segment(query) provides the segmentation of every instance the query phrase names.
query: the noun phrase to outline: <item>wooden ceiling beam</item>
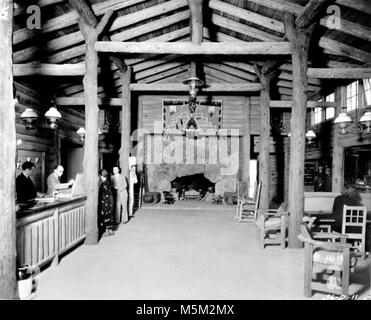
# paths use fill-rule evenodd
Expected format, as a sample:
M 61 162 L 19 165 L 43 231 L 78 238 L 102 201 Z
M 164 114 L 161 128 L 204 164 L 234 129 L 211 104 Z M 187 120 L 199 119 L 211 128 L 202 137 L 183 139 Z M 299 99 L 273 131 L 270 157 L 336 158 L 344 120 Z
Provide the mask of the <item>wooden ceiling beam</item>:
M 204 88 L 200 89 L 200 95 L 204 92 L 256 92 L 261 90 L 261 84 L 243 83 L 227 84 L 223 83 L 219 84 L 215 84 L 213 83 Z M 160 84 L 156 83 L 153 84 L 131 84 L 129 88 L 133 91 L 157 91 L 162 92 L 160 91 L 169 92 L 189 92 L 189 86 L 179 83 L 162 83 Z
M 248 26 L 247 25 L 221 16 L 215 13 L 212 13 L 211 20 L 214 25 L 228 29 L 242 34 L 258 40 L 265 41 L 280 41 L 283 40 L 279 37 L 264 31 Z
M 287 11 L 294 14 L 299 17 L 304 7 L 298 4 L 293 3 L 285 0 L 249 0 L 249 1 L 274 10 Z M 371 41 L 371 34 L 368 28 L 362 25 L 348 20 L 341 17 L 341 28 L 336 30 L 338 31 L 367 41 Z M 371 7 L 367 1 L 368 0 L 361 0 L 357 1 L 351 0 L 336 0 L 335 3 L 341 5 L 353 8 L 367 13 L 371 15 Z M 328 29 L 328 18 L 327 16 L 320 19 L 319 24 L 324 27 Z
M 40 31 L 43 33 L 54 32 L 77 24 L 79 16 L 75 10 L 68 12 L 51 19 L 43 21 L 43 25 Z M 113 11 L 123 9 L 146 1 L 144 0 L 129 0 L 125 1 L 119 0 L 107 0 L 109 1 L 99 2 L 92 5 L 92 9 L 96 16 L 103 15 L 109 11 Z M 26 40 L 32 38 L 35 33 L 31 30 L 27 28 L 23 28 L 18 30 L 13 33 L 13 44 L 17 44 Z
M 300 29 L 305 29 L 312 25 L 314 23 L 318 22 L 320 17 L 324 15 L 324 11 L 325 7 L 333 3 L 335 1 L 333 0 L 310 0 L 304 8 L 300 15 L 296 18 L 295 23 L 297 28 Z
M 358 49 L 354 47 L 338 41 L 323 37 L 319 39 L 319 46 L 322 48 L 329 50 L 338 54 L 342 56 L 346 56 L 355 60 L 367 63 L 371 61 L 371 54 L 362 50 Z
M 154 67 L 135 74 L 135 79 L 136 81 L 140 81 L 149 77 L 151 77 L 168 70 L 184 65 L 184 62 L 172 62 L 168 63 L 162 64 L 160 66 L 156 66 Z
M 251 22 L 260 26 L 280 33 L 283 35 L 285 34 L 283 22 L 269 18 L 267 21 L 267 17 L 254 13 L 252 16 L 250 11 L 222 2 L 219 0 L 210 0 L 210 7 L 225 13 L 233 15 L 238 18 Z M 326 49 L 334 48 L 333 52 L 334 51 L 342 55 L 359 61 L 366 62 L 371 61 L 371 55 L 367 52 L 345 44 L 341 42 L 333 40 L 324 36 L 320 38 L 319 47 Z M 275 69 L 278 65 L 274 65 L 270 69 Z M 269 71 L 267 67 L 265 71 Z
M 43 7 L 51 5 L 54 5 L 62 2 L 65 0 L 38 0 L 35 4 L 42 8 Z M 14 9 L 13 13 L 13 17 L 23 14 L 27 11 L 24 10 L 28 7 L 22 3 L 17 3 L 17 5 Z
M 368 14 L 371 15 L 371 8 L 369 0 L 356 0 L 358 1 L 352 0 L 336 0 L 336 4 L 337 4 L 354 9 Z
M 219 71 L 224 72 L 229 75 L 240 78 L 240 80 L 248 81 L 252 81 L 251 82 L 255 80 L 255 75 L 250 74 L 227 65 L 223 63 L 209 62 L 204 62 L 204 66 L 206 66 Z
M 85 76 L 85 63 L 71 64 L 53 64 L 31 63 L 27 63 L 25 64 L 13 64 L 13 76 L 17 77 L 22 76 L 40 75 L 43 76 Z
M 292 81 L 280 80 L 274 83 L 276 86 L 286 88 L 292 89 L 293 88 L 293 84 Z M 309 85 L 308 86 L 308 91 L 313 92 L 314 92 L 321 88 L 320 87 Z
M 166 27 L 172 24 L 188 18 L 189 16 L 189 10 L 188 10 L 154 21 L 149 22 L 134 28 L 113 34 L 110 39 L 117 41 L 125 41 L 158 29 Z M 159 7 L 150 7 L 151 11 L 149 16 L 143 15 L 140 11 L 125 15 L 125 25 L 122 27 L 127 27 L 157 16 L 174 10 L 174 5 L 170 5 L 165 11 L 163 6 Z M 59 50 L 84 41 L 81 32 L 73 32 L 59 38 L 49 41 L 46 46 L 47 50 L 54 51 Z M 111 27 L 111 31 L 118 31 Z
M 83 19 L 85 23 L 91 27 L 95 27 L 99 26 L 99 22 L 93 10 L 85 0 L 69 0 L 69 2 L 77 12 L 81 19 Z M 128 69 L 124 60 L 115 56 L 109 56 L 109 58 L 117 67 L 120 71 L 124 72 Z M 102 40 L 107 41 L 111 41 L 109 36 L 103 32 L 101 36 Z M 108 11 L 102 19 L 108 14 L 112 13 L 114 11 Z M 110 15 L 108 19 L 112 16 Z
M 291 44 L 287 42 L 250 42 L 245 44 L 241 43 L 237 43 L 232 46 L 224 43 L 204 43 L 197 45 L 190 43 L 166 43 L 158 42 L 154 43 L 138 42 L 117 42 L 97 41 L 94 48 L 99 52 L 122 53 L 167 54 L 194 55 L 287 55 L 291 53 Z
M 83 96 L 79 97 L 57 97 L 55 100 L 55 104 L 58 106 L 84 106 L 85 104 L 85 100 Z M 114 98 L 106 99 L 98 98 L 98 104 L 101 105 L 117 106 L 122 107 L 122 99 L 118 98 Z
M 308 77 L 326 79 L 362 79 L 371 78 L 371 68 L 308 68 Z
M 174 67 L 171 69 L 158 73 L 144 79 L 140 80 L 141 83 L 151 83 L 165 79 L 182 72 L 190 70 L 189 69 L 189 64 L 183 64 L 176 67 Z
M 220 11 L 247 21 L 248 21 L 257 25 L 262 25 L 269 29 L 277 32 L 282 33 L 283 27 L 281 22 L 277 20 L 255 13 L 227 3 L 223 2 L 219 0 L 209 0 L 209 8 Z
M 76 31 L 52 40 L 48 41 L 45 47 L 48 52 L 60 51 L 48 57 L 48 62 L 54 63 L 58 63 L 66 61 L 82 55 L 85 53 L 84 39 L 80 31 Z M 185 1 L 182 0 L 172 0 L 163 4 L 150 7 L 146 9 L 123 16 L 126 19 L 120 23 L 123 27 L 127 27 L 145 20 L 173 11 Z M 121 33 L 120 32 L 114 35 L 112 40 L 117 40 L 122 41 L 126 39 L 131 39 L 136 36 L 139 32 L 143 32 L 142 34 L 157 30 L 157 28 L 166 27 L 173 23 L 184 20 L 184 16 L 189 16 L 189 11 L 188 9 L 184 15 L 177 14 L 178 21 L 174 21 L 174 17 L 169 16 L 165 18 L 134 28 L 133 32 L 131 34 L 131 30 L 126 30 Z M 14 53 L 15 62 L 17 63 L 33 59 L 34 54 L 38 52 L 39 48 L 35 46 L 18 51 Z M 106 6 L 104 11 L 98 11 L 103 13 L 108 11 L 108 8 L 114 8 L 114 6 Z M 76 16 L 73 20 L 75 24 L 78 18 L 77 13 L 74 11 L 73 12 Z M 116 31 L 112 26 L 109 32 Z M 24 39 L 29 39 L 30 35 L 26 35 Z M 131 3 L 133 0 L 129 0 Z M 123 19 L 121 17 L 117 19 Z
M 59 63 L 79 57 L 84 55 L 84 51 L 85 45 L 84 44 L 56 53 L 52 55 L 47 60 L 52 63 Z M 145 42 L 158 41 L 173 41 L 180 38 L 185 36 L 185 35 L 189 34 L 189 27 L 180 29 L 173 31 L 151 39 L 146 40 Z M 145 60 L 144 58 L 129 58 L 125 60 L 128 65 L 132 65 L 141 62 Z
M 334 107 L 337 107 L 338 103 L 334 102 L 327 102 L 311 101 L 307 101 L 307 108 L 311 108 L 310 109 L 317 107 L 326 108 Z M 290 100 L 271 100 L 270 103 L 270 107 L 273 108 L 292 108 L 293 102 Z

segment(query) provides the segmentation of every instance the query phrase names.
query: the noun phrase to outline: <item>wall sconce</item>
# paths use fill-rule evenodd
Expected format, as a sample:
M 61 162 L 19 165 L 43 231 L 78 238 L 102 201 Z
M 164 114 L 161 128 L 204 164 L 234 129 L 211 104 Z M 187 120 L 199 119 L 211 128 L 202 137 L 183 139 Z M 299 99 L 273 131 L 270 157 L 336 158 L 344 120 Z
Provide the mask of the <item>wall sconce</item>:
M 61 114 L 57 109 L 57 108 L 53 106 L 54 107 L 50 107 L 48 111 L 45 113 L 45 117 L 49 120 L 50 124 L 49 127 L 52 129 L 56 129 L 58 126 L 56 121 L 58 120 L 56 119 L 60 119 L 62 118 Z
M 353 122 L 352 118 L 344 112 L 340 113 L 336 118 L 334 121 L 334 124 L 338 125 L 340 129 L 339 133 L 343 135 L 351 133 L 354 134 L 358 134 L 362 135 L 363 133 L 367 134 L 371 133 L 371 113 L 370 111 L 366 111 L 360 119 L 358 121 L 358 109 L 356 109 L 355 121 L 355 125 L 351 125 Z
M 51 129 L 55 129 L 58 127 L 57 122 L 57 120 L 62 118 L 61 114 L 57 109 L 57 108 L 53 106 L 49 108 L 49 109 L 44 115 L 47 120 L 48 120 L 49 124 L 47 124 L 43 122 L 41 122 L 40 127 L 46 128 L 47 127 Z M 21 113 L 21 118 L 26 127 L 26 129 L 34 129 L 36 126 L 36 121 L 38 117 L 37 113 L 31 108 L 26 108 L 22 114 Z
M 189 109 L 191 113 L 194 113 L 197 106 L 197 99 L 198 87 L 201 87 L 204 83 L 203 81 L 196 77 L 191 77 L 183 81 L 183 84 L 185 84 L 189 86 L 189 96 L 190 94 L 188 105 L 189 105 Z
M 24 112 L 21 114 L 21 118 L 23 122 L 25 125 L 26 129 L 31 129 L 35 128 L 35 122 L 38 117 L 38 116 L 35 111 L 31 108 L 26 108 Z
M 308 144 L 312 144 L 315 142 L 313 141 L 316 137 L 316 135 L 314 131 L 313 130 L 309 130 L 307 131 L 305 136 L 308 141 Z M 291 132 L 290 132 L 286 135 L 289 137 L 291 137 Z
M 314 131 L 310 130 L 308 130 L 305 136 L 306 136 L 307 141 L 308 139 L 308 144 L 313 144 L 314 141 L 313 141 L 316 137 L 316 133 L 315 135 Z
M 83 142 L 85 139 L 86 131 L 84 127 L 80 127 L 76 132 L 76 133 L 80 138 Z M 102 135 L 102 133 L 99 127 L 98 129 L 98 135 Z
M 371 113 L 370 111 L 366 111 L 363 116 L 360 118 L 359 122 L 363 125 L 365 125 L 366 129 L 365 128 L 365 133 L 371 133 Z
M 80 138 L 83 142 L 85 138 L 85 134 L 86 132 L 84 127 L 80 127 L 76 132 L 76 133 Z
M 199 89 L 197 88 L 203 85 L 204 83 L 203 81 L 196 77 L 191 77 L 187 79 L 182 82 L 190 87 L 189 93 L 192 98 L 195 98 L 197 95 Z

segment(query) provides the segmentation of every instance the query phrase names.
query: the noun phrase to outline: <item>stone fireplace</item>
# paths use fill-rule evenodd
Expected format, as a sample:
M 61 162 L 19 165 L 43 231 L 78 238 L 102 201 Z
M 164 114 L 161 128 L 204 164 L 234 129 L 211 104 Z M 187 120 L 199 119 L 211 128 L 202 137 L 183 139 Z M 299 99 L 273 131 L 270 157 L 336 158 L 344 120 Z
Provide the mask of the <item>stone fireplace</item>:
M 239 167 L 239 142 L 240 140 L 238 135 L 232 136 L 227 134 L 224 136 L 202 136 L 190 138 L 182 135 L 167 136 L 159 135 L 153 135 L 147 136 L 146 146 L 147 154 L 144 160 L 146 178 L 149 192 L 157 192 L 168 191 L 173 187 L 172 183 L 178 179 L 195 175 L 200 175 L 209 181 L 211 186 L 221 180 L 223 187 L 223 192 L 236 192 L 236 184 Z

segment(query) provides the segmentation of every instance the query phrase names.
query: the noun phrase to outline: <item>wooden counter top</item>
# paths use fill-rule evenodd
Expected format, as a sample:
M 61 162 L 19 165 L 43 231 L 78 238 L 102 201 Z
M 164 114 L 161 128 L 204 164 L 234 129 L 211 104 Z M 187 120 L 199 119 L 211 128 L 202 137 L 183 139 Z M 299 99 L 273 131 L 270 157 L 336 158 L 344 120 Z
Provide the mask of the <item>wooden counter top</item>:
M 85 201 L 87 197 L 85 196 L 77 196 L 71 199 L 58 199 L 52 202 L 35 202 L 34 204 L 26 205 L 21 205 L 19 210 L 16 215 L 18 219 L 33 214 L 38 213 L 59 207 L 76 203 L 80 202 Z

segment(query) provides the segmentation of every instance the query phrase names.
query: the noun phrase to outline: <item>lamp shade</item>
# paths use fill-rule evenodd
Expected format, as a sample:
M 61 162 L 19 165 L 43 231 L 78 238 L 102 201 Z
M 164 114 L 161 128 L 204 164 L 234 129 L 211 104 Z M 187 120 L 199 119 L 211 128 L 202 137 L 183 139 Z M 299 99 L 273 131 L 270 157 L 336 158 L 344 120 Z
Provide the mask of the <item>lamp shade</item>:
M 368 112 L 365 112 L 363 116 L 360 118 L 359 122 L 363 123 L 367 123 L 369 122 L 370 124 L 371 120 L 371 113 L 370 111 L 366 111 Z
M 315 135 L 314 131 L 310 130 L 308 130 L 306 134 L 306 138 L 311 139 L 316 138 L 316 133 Z
M 56 129 L 57 127 L 57 125 L 56 120 L 62 118 L 61 114 L 57 109 L 56 107 L 50 107 L 48 111 L 45 113 L 45 117 L 49 119 L 50 121 L 50 128 L 52 129 Z
M 370 111 L 366 111 L 368 112 L 365 112 L 363 116 L 359 119 L 360 123 L 365 125 L 366 127 L 366 133 L 371 133 L 371 113 Z
M 84 127 L 80 127 L 76 132 L 76 134 L 83 138 L 84 137 L 86 132 L 85 133 L 85 129 Z
M 48 111 L 45 113 L 45 117 L 49 118 L 51 121 L 62 118 L 61 114 L 57 109 L 56 107 L 50 107 Z
M 34 122 L 38 117 L 38 116 L 34 111 L 32 108 L 26 108 L 24 112 L 21 114 L 21 118 L 24 123 L 26 127 L 26 129 L 33 129 L 34 127 Z
M 38 118 L 38 116 L 34 111 L 32 108 L 26 108 L 24 112 L 21 115 L 21 119 L 24 120 L 30 119 L 34 119 Z
M 196 77 L 191 77 L 183 81 L 183 84 L 185 84 L 189 86 L 190 86 L 191 89 L 193 89 L 197 87 L 201 86 L 205 83 L 203 81 Z
M 352 122 L 352 119 L 345 113 L 340 113 L 336 118 L 334 121 L 335 124 L 339 124 L 350 123 Z

